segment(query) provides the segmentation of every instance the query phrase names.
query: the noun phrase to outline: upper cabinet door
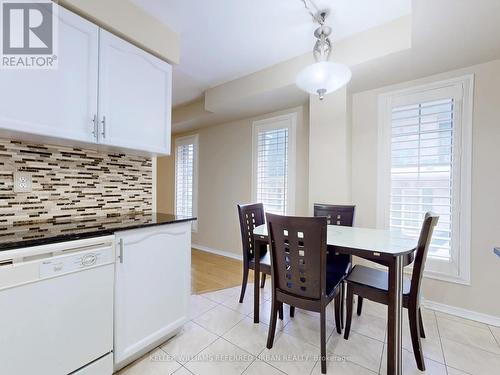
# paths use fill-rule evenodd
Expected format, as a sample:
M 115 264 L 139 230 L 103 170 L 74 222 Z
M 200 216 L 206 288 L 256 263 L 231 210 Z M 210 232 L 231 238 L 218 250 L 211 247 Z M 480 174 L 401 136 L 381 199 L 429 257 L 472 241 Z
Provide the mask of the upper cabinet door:
M 59 33 L 58 68 L 53 70 L 0 70 L 0 129 L 4 132 L 12 132 L 22 138 L 24 134 L 30 134 L 41 140 L 54 139 L 65 139 L 86 142 L 94 142 L 93 127 L 93 119 L 97 112 L 98 52 L 98 27 L 59 6 Z
M 100 128 L 99 141 L 104 144 L 132 150 L 145 151 L 154 154 L 170 154 L 171 110 L 172 70 L 169 64 L 159 59 L 123 40 L 101 29 L 100 34 L 99 77 L 99 112 Z

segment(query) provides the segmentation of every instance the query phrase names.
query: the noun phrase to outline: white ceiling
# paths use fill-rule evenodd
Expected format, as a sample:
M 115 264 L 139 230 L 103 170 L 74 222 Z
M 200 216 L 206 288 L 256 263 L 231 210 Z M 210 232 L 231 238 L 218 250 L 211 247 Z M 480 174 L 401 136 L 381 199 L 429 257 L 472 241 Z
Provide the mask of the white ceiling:
M 412 48 L 352 67 L 353 78 L 349 86 L 351 92 L 357 92 L 424 77 L 493 60 L 500 58 L 500 0 L 476 0 L 472 1 L 444 0 L 413 0 L 412 13 Z
M 190 101 L 200 96 L 207 89 L 243 76 L 311 51 L 314 40 L 312 34 L 315 27 L 300 0 L 132 0 L 138 5 L 159 19 L 179 34 L 181 38 L 181 63 L 174 67 L 173 89 L 174 93 L 174 105 Z M 316 0 L 315 3 L 321 8 L 331 8 L 332 14 L 327 21 L 333 28 L 333 41 L 338 40 L 411 13 L 411 0 Z

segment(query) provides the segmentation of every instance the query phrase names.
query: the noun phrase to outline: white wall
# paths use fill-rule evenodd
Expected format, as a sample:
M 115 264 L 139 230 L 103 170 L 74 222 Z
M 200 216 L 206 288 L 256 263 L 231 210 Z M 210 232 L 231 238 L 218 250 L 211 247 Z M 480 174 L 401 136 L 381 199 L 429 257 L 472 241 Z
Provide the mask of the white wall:
M 357 205 L 356 220 L 358 226 L 376 227 L 377 177 L 377 141 L 378 95 L 398 89 L 410 87 L 423 83 L 432 82 L 471 73 L 475 74 L 473 127 L 472 214 L 471 271 L 471 285 L 467 286 L 430 279 L 424 279 L 424 298 L 440 303 L 495 316 L 500 317 L 500 300 L 497 295 L 500 288 L 500 260 L 492 252 L 493 246 L 500 246 L 500 75 L 500 59 L 491 62 L 414 81 L 354 94 L 352 100 L 352 200 Z

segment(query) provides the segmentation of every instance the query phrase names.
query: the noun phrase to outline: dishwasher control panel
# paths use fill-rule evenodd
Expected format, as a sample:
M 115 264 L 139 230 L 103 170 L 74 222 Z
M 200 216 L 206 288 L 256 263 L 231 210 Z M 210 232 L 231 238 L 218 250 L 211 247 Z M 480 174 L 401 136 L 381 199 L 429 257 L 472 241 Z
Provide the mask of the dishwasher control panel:
M 41 262 L 39 266 L 39 274 L 40 278 L 45 278 L 77 271 L 79 270 L 113 262 L 112 248 L 108 247 L 92 250 L 84 251 L 68 255 L 57 256 Z

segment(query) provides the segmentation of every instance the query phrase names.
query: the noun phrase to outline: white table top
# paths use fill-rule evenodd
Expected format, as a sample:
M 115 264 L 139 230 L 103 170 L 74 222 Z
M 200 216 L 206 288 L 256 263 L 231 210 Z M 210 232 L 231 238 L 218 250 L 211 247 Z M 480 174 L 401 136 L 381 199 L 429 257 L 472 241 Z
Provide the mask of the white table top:
M 400 232 L 385 230 L 355 227 L 348 227 L 332 225 L 328 225 L 327 240 L 327 245 L 340 247 L 394 255 L 401 255 L 410 253 L 415 250 L 418 240 L 405 235 Z M 267 225 L 263 224 L 254 229 L 254 235 L 267 237 Z

